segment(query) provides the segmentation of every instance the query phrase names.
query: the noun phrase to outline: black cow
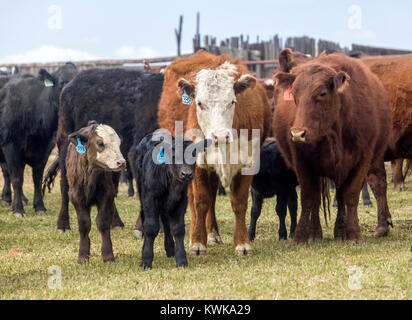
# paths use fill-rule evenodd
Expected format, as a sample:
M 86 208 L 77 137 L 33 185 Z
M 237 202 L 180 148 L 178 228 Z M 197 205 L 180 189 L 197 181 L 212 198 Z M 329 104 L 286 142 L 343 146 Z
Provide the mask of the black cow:
M 251 220 L 248 232 L 251 240 L 253 241 L 255 237 L 256 223 L 261 213 L 264 198 L 270 198 L 276 195 L 276 212 L 279 217 L 280 222 L 279 231 L 279 240 L 287 240 L 287 231 L 285 222 L 288 206 L 291 219 L 290 234 L 290 238 L 293 238 L 297 222 L 297 198 L 296 187 L 298 183 L 295 173 L 287 167 L 283 159 L 275 141 L 268 139 L 262 147 L 260 154 L 260 170 L 253 178 L 251 191 L 252 199 Z
M 59 96 L 63 87 L 78 73 L 73 63 L 67 63 L 59 68 L 56 72 L 50 74 L 42 68 L 37 77 L 29 76 L 17 76 L 10 79 L 0 91 L 0 143 L 3 159 L 7 166 L 14 192 L 13 211 L 14 216 L 23 217 L 25 214 L 22 199 L 23 195 L 22 190 L 24 170 L 25 164 L 31 165 L 33 171 L 34 193 L 33 207 L 38 215 L 48 214 L 43 202 L 41 191 L 41 186 L 44 168 L 51 151 L 54 145 L 53 141 L 57 128 L 57 119 L 59 103 Z
M 184 217 L 187 206 L 187 191 L 189 182 L 193 179 L 196 165 L 196 152 L 203 152 L 204 148 L 211 144 L 211 140 L 203 140 L 195 144 L 190 140 L 180 140 L 183 145 L 183 154 L 189 153 L 190 157 L 183 157 L 181 164 L 177 164 L 175 152 L 178 148 L 176 140 L 171 136 L 160 130 L 143 138 L 136 148 L 135 153 L 135 164 L 139 197 L 141 209 L 140 215 L 143 223 L 144 240 L 141 266 L 146 269 L 152 267 L 153 255 L 153 244 L 160 228 L 159 217 L 163 223 L 164 233 L 164 246 L 168 257 L 176 256 L 176 267 L 187 267 L 186 253 L 184 247 L 184 240 L 185 230 Z M 173 238 L 176 240 L 176 248 Z
M 118 134 L 122 140 L 121 151 L 126 160 L 129 151 L 136 140 L 136 145 L 145 135 L 157 129 L 157 105 L 161 94 L 164 76 L 131 68 L 111 68 L 109 69 L 91 69 L 83 71 L 77 75 L 70 84 L 66 86 L 61 95 L 60 103 L 59 122 L 57 137 L 57 143 L 59 150 L 59 166 L 61 170 L 61 205 L 57 225 L 58 230 L 64 231 L 70 229 L 68 206 L 68 186 L 65 166 L 67 147 L 69 142 L 67 137 L 70 133 L 78 130 L 83 127 L 87 126 L 89 119 L 111 126 Z M 124 227 L 116 209 L 112 227 Z M 116 173 L 112 175 L 117 186 L 120 174 Z M 53 176 L 49 171 L 48 176 Z

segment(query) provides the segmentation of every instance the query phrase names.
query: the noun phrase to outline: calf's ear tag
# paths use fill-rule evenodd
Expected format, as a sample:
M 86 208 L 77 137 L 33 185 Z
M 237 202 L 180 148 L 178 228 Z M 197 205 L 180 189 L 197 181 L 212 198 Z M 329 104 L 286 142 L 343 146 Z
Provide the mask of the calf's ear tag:
M 157 156 L 157 160 L 159 164 L 164 164 L 166 161 L 166 157 L 164 153 L 164 148 L 162 147 L 161 146 L 159 154 Z
M 86 147 L 82 145 L 81 140 L 80 142 L 80 138 L 77 138 L 78 145 L 76 146 L 76 150 L 79 154 L 83 154 L 86 153 Z
M 45 79 L 44 82 L 45 87 L 53 87 L 54 85 L 54 84 L 51 80 L 47 79 Z
M 294 101 L 294 99 L 293 95 L 291 91 L 292 90 L 290 86 L 285 92 L 284 90 L 284 100 L 287 101 Z
M 185 89 L 184 92 L 182 96 L 182 103 L 186 105 L 192 105 L 192 103 L 193 103 L 191 98 L 187 93 Z

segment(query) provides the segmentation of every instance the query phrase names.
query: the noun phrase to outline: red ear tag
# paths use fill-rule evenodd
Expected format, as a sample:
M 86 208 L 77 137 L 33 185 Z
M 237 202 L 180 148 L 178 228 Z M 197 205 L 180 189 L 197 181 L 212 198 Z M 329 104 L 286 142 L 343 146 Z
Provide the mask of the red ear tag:
M 284 90 L 284 100 L 287 101 L 294 101 L 294 99 L 293 95 L 291 91 L 292 90 L 290 86 L 285 92 Z

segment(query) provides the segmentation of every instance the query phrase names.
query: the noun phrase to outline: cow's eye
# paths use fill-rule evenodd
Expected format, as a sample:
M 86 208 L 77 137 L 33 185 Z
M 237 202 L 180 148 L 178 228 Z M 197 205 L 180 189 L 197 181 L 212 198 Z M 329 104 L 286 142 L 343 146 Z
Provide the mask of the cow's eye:
M 233 106 L 236 102 L 234 99 L 232 102 L 232 104 Z
M 103 142 L 102 141 L 98 141 L 97 144 L 99 148 L 104 148 L 105 146 Z
M 203 110 L 204 110 L 204 108 L 203 104 L 199 101 L 200 102 L 197 102 L 198 107 Z
M 320 95 L 321 97 L 325 97 L 327 94 L 327 92 L 325 91 L 323 92 L 321 92 Z

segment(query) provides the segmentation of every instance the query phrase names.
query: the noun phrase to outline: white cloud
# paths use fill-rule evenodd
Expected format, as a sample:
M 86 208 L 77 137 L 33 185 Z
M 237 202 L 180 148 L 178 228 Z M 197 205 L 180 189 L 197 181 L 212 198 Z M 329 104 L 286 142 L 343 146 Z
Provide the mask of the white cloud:
M 90 60 L 94 60 L 99 59 L 99 57 L 91 53 L 75 49 L 57 47 L 53 45 L 43 45 L 38 48 L 32 49 L 22 53 L 13 54 L 0 58 L 0 63 L 22 63 L 45 62 L 75 61 Z
M 123 59 L 132 59 L 147 58 L 158 57 L 163 55 L 151 47 L 139 47 L 137 48 L 133 46 L 123 46 L 115 50 L 115 52 L 116 58 Z

